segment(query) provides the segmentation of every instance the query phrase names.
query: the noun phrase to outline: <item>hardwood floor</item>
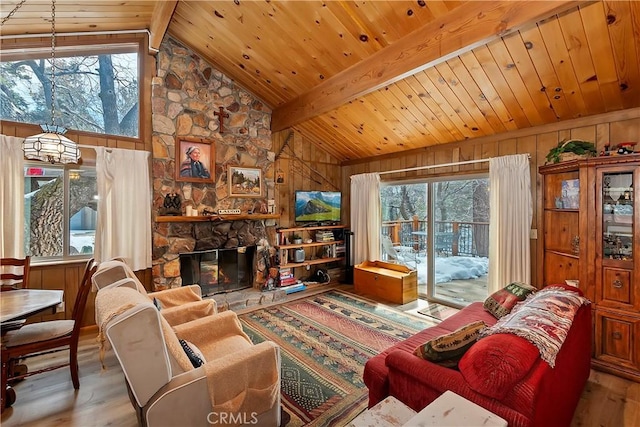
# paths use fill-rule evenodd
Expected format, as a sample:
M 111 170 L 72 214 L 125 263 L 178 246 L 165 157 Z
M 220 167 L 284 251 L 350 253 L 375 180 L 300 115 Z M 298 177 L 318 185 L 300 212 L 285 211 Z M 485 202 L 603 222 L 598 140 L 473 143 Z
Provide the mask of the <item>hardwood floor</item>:
M 128 397 L 123 375 L 118 362 L 112 351 L 106 352 L 105 361 L 106 370 L 102 371 L 99 356 L 99 349 L 96 339 L 97 331 L 93 329 L 81 335 L 79 350 L 80 390 L 74 390 L 68 367 L 30 377 L 14 386 L 18 398 L 13 406 L 2 413 L 1 420 L 2 427 L 17 426 L 63 426 L 68 427 L 103 426 L 133 427 L 137 425 L 136 416 Z M 55 360 L 68 360 L 68 351 L 60 352 L 27 360 L 29 366 L 53 365 Z
M 137 425 L 136 416 L 128 397 L 122 373 L 112 351 L 106 352 L 105 359 L 106 370 L 101 370 L 95 329 L 83 332 L 79 350 L 80 376 L 80 390 L 73 389 L 68 367 L 28 378 L 15 386 L 17 402 L 2 414 L 1 423 L 3 427 L 20 426 L 63 426 L 68 427 L 109 426 L 133 427 Z M 571 427 L 640 427 L 640 384 L 619 378 L 602 372 L 592 371 L 576 411 Z M 28 360 L 31 366 L 53 364 L 53 360 L 68 358 L 67 351 Z M 420 301 L 399 307 L 412 313 L 422 307 Z M 295 297 L 306 296 L 302 292 Z

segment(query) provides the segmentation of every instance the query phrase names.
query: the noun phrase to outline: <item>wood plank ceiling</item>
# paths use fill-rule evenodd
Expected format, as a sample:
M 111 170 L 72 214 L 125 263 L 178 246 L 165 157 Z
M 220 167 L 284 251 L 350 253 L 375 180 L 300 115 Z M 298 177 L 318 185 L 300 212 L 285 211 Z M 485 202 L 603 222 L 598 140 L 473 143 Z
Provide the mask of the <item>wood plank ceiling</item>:
M 539 1 L 484 2 L 476 1 L 333 1 L 194 1 L 56 0 L 56 24 L 58 32 L 112 31 L 150 29 L 151 45 L 157 44 L 166 27 L 167 33 L 190 47 L 273 109 L 273 131 L 293 128 L 340 160 L 347 161 L 490 135 L 585 116 L 640 106 L 640 1 L 597 1 L 593 2 Z M 3 35 L 49 32 L 50 3 L 45 0 L 28 0 L 2 28 Z M 5 0 L 0 7 L 3 18 L 19 1 Z

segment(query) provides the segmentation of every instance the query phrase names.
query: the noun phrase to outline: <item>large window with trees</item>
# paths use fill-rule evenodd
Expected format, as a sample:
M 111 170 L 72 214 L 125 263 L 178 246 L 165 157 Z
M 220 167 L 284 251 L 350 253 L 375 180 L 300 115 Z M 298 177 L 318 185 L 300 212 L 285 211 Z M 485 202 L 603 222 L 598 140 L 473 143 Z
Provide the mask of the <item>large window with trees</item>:
M 70 129 L 118 136 L 139 137 L 139 106 L 140 98 L 139 83 L 140 79 L 138 53 L 139 43 L 105 44 L 76 47 L 57 47 L 55 65 L 56 105 L 56 123 Z M 51 123 L 51 74 L 50 47 L 33 49 L 3 50 L 0 65 L 0 119 L 23 123 L 38 124 Z
M 419 292 L 430 299 L 456 305 L 464 305 L 470 302 L 484 300 L 486 296 L 486 278 L 488 266 L 489 212 L 488 179 L 485 175 L 455 178 L 439 178 L 416 182 L 387 183 L 381 187 L 381 197 L 383 226 L 382 233 L 387 246 L 382 248 L 383 257 L 395 262 L 400 262 L 418 271 Z

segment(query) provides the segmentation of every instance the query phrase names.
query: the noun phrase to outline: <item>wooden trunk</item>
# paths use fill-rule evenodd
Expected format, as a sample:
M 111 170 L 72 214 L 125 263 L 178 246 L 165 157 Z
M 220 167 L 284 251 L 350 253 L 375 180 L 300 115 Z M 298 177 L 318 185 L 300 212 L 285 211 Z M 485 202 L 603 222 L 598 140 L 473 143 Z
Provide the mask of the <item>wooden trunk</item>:
M 354 275 L 354 286 L 356 292 L 361 293 L 386 300 L 398 304 L 404 304 L 416 300 L 418 295 L 417 288 L 417 272 L 407 267 L 402 265 L 378 261 L 367 261 L 355 266 Z

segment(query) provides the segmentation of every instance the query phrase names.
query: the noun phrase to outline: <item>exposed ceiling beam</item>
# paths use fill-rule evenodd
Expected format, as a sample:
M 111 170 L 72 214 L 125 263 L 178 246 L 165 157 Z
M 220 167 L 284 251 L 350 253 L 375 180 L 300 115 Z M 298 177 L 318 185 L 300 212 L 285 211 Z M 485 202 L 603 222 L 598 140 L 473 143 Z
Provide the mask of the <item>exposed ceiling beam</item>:
M 272 116 L 272 131 L 276 132 L 285 129 L 332 110 L 346 103 L 421 71 L 518 29 L 529 23 L 536 22 L 588 2 L 580 1 L 474 1 L 467 3 L 444 16 L 429 23 L 358 63 L 328 79 L 312 89 L 274 110 Z
M 156 52 L 160 49 L 160 45 L 169 25 L 170 21 L 179 0 L 173 1 L 157 1 L 151 17 L 150 25 L 149 50 Z

